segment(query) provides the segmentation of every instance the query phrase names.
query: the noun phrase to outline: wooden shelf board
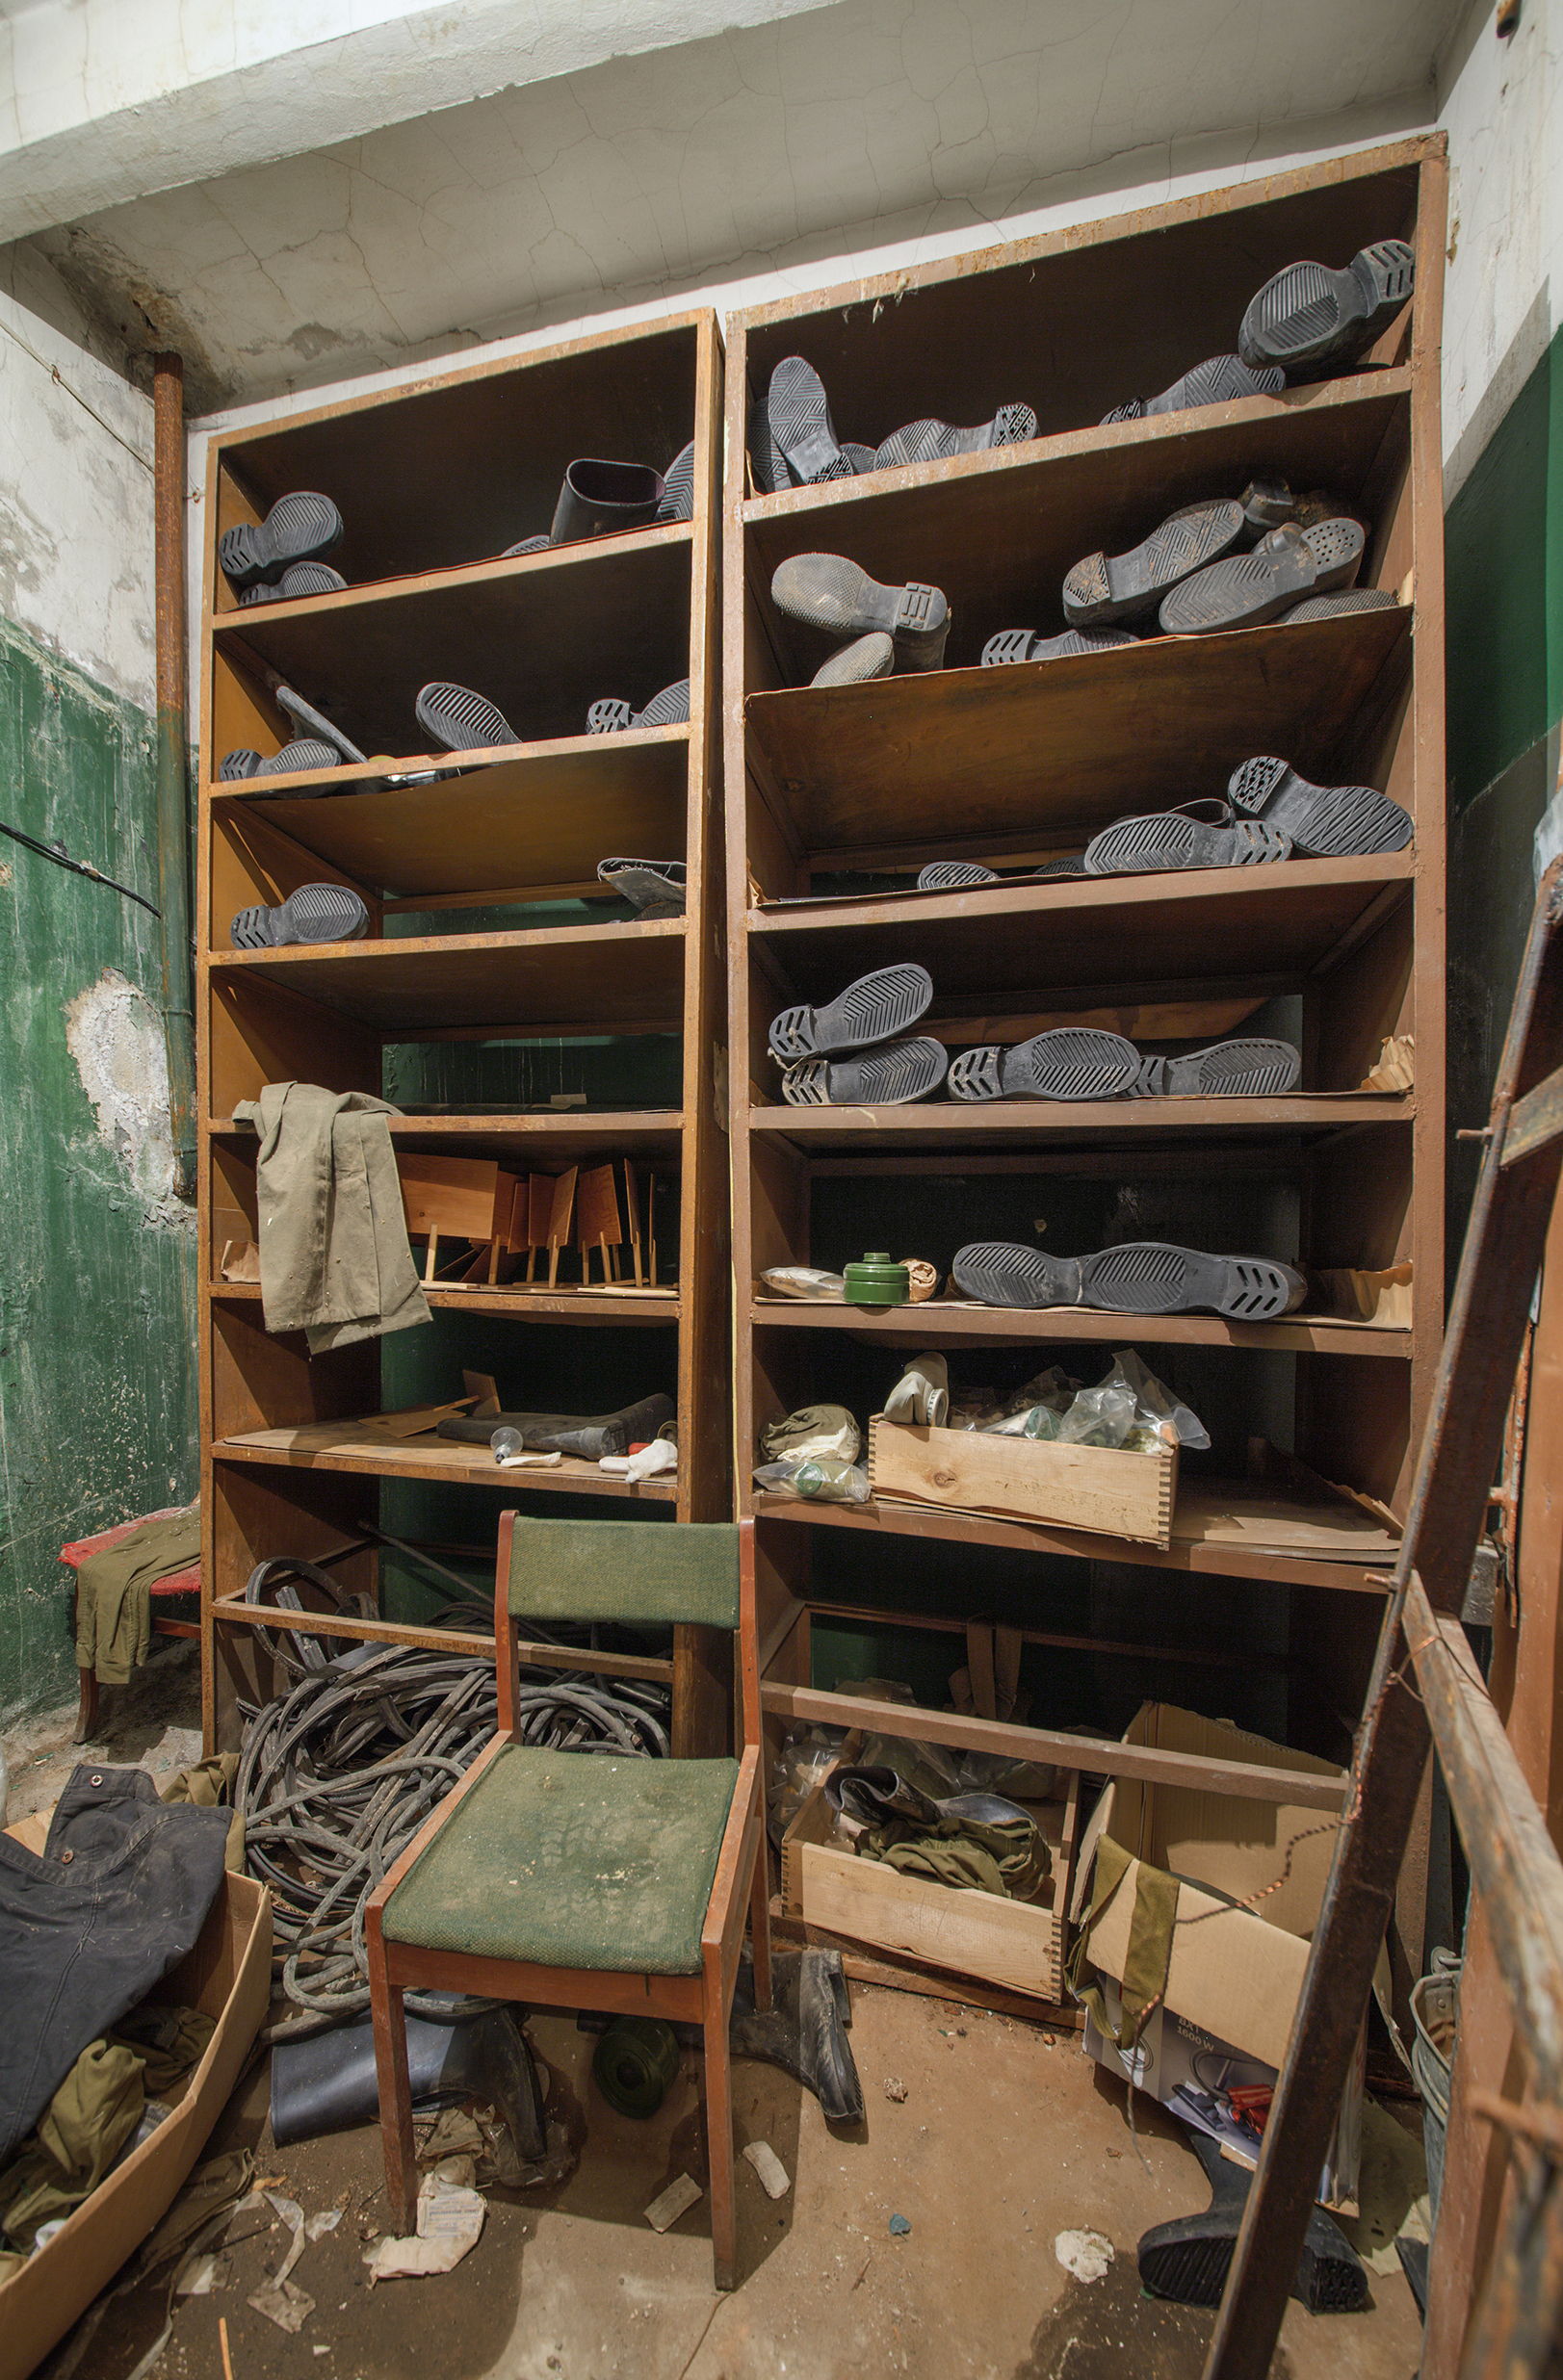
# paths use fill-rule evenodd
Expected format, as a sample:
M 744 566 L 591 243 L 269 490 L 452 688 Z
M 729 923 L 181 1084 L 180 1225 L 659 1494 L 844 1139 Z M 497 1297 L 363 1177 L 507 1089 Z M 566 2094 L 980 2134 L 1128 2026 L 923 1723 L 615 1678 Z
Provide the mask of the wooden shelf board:
M 214 1623 L 251 1627 L 285 1627 L 289 1632 L 376 1643 L 408 1644 L 492 1658 L 496 1648 L 493 1635 L 318 1612 L 288 1613 L 280 1617 L 274 1605 L 251 1605 L 237 1598 L 214 1598 L 209 1608 Z M 670 1683 L 673 1666 L 669 1660 L 599 1650 L 589 1646 L 562 1646 L 524 1639 L 517 1645 L 523 1667 L 576 1670 Z
M 583 884 L 595 886 L 598 862 L 614 855 L 682 858 L 686 850 L 688 725 L 600 736 L 571 735 L 548 742 L 498 748 L 505 756 L 455 770 L 451 755 L 398 760 L 399 773 L 434 766 L 446 771 L 437 784 L 384 786 L 384 768 L 362 767 L 211 787 L 214 825 L 243 848 L 250 827 L 279 829 L 328 866 L 378 894 L 402 898 L 498 892 L 542 899 L 573 896 Z
M 682 1312 L 677 1293 L 607 1295 L 580 1289 L 548 1291 L 516 1286 L 439 1285 L 425 1288 L 428 1303 L 436 1309 L 476 1312 L 508 1320 L 677 1327 Z M 262 1294 L 259 1284 L 215 1281 L 208 1285 L 211 1298 L 226 1301 L 259 1303 Z
M 449 569 L 549 529 L 565 468 L 578 455 L 633 455 L 664 471 L 695 429 L 699 312 L 687 309 L 673 318 L 591 333 L 520 354 L 480 349 L 476 357 L 443 359 L 399 384 L 323 403 L 293 403 L 269 419 L 233 426 L 216 440 L 221 456 L 263 509 L 293 488 L 320 489 L 331 496 L 342 512 L 347 536 L 330 560 L 352 581 L 376 581 L 411 568 Z M 557 550 L 543 561 L 602 552 L 595 544 Z M 219 576 L 218 602 L 232 601 Z
M 1289 1317 L 1270 1323 L 1242 1323 L 1209 1314 L 1133 1315 L 1079 1307 L 1059 1307 L 1020 1311 L 935 1299 L 875 1312 L 843 1304 L 754 1300 L 750 1313 L 754 1329 L 836 1331 L 862 1339 L 881 1339 L 897 1344 L 945 1343 L 1000 1344 L 1016 1339 L 1039 1344 L 1072 1341 L 1128 1344 L 1200 1344 L 1266 1352 L 1305 1352 L 1410 1360 L 1412 1332 L 1327 1317 Z
M 485 695 L 526 740 L 582 734 L 590 703 L 603 696 L 626 697 L 638 711 L 659 688 L 689 674 L 690 524 L 676 524 L 559 549 L 545 555 L 384 581 L 296 602 L 245 608 L 213 615 L 213 650 L 257 680 L 268 667 L 333 720 L 367 755 L 403 751 L 415 729 L 414 699 L 427 683 L 449 680 Z M 210 754 L 214 775 L 223 755 Z
M 1135 1147 L 1197 1135 L 1203 1147 L 1216 1134 L 1245 1140 L 1321 1136 L 1358 1125 L 1409 1124 L 1415 1116 L 1415 1099 L 1400 1095 L 1293 1095 L 1275 1098 L 1176 1098 L 1088 1102 L 1007 1100 L 977 1104 L 955 1102 L 889 1106 L 752 1107 L 748 1128 L 788 1141 L 804 1153 L 845 1151 L 919 1154 L 1063 1144 Z
M 1067 850 L 1120 816 L 1224 792 L 1230 773 L 1261 746 L 1283 752 L 1303 773 L 1328 776 L 1331 757 L 1410 626 L 1410 609 L 1398 608 L 1198 637 L 1148 637 L 1130 647 L 993 669 L 960 666 L 822 689 L 802 686 L 747 695 L 743 708 L 754 749 L 815 866 L 849 866 L 912 845 L 951 848 L 951 819 L 959 819 L 958 849 L 980 858 L 983 836 L 1038 832 Z
M 445 1029 L 504 1028 L 530 1032 L 678 1030 L 682 1022 L 684 988 L 684 919 L 598 925 L 583 924 L 501 934 L 411 938 L 215 954 L 209 962 L 215 988 L 274 982 L 397 1039 Z
M 393 1143 L 398 1148 L 429 1153 L 482 1157 L 525 1164 L 529 1158 L 563 1161 L 619 1155 L 664 1158 L 675 1170 L 681 1153 L 681 1115 L 677 1110 L 613 1110 L 563 1109 L 511 1113 L 393 1116 L 387 1120 Z M 259 1138 L 253 1124 L 225 1117 L 206 1120 L 207 1133 L 255 1150 Z
M 1308 1558 L 1287 1553 L 1263 1553 L 1237 1543 L 1175 1540 L 1166 1551 L 1130 1540 L 925 1506 L 873 1500 L 865 1506 L 823 1505 L 769 1492 L 756 1492 L 752 1505 L 757 1519 L 870 1532 L 885 1539 L 910 1538 L 1100 1562 L 1126 1563 L 1166 1571 L 1384 1595 L 1389 1563 L 1376 1558 L 1372 1564 Z M 822 1617 L 829 1607 L 811 1598 L 811 1607 Z
M 1373 508 L 1376 466 L 1387 438 L 1409 436 L 1409 371 L 1397 369 L 1176 415 L 1064 431 L 1022 445 L 823 483 L 750 500 L 742 509 L 747 570 L 787 683 L 805 684 L 826 649 L 821 634 L 774 612 L 766 591 L 780 561 L 817 546 L 848 554 L 874 577 L 894 584 L 910 573 L 944 589 L 952 610 L 947 661 L 956 668 L 976 664 L 990 634 L 1023 625 L 1049 634 L 1065 627 L 1057 591 L 1071 566 L 1092 551 L 1131 549 L 1174 509 L 1194 500 L 1236 495 L 1256 476 L 1282 476 L 1296 489 L 1325 484 L 1368 515 Z
M 397 1441 L 351 1420 L 245 1433 L 213 1441 L 213 1460 L 419 1480 L 436 1479 L 518 1492 L 570 1493 L 668 1503 L 676 1501 L 676 1483 L 667 1475 L 637 1484 L 600 1470 L 594 1462 L 566 1455 L 555 1468 L 506 1470 L 496 1464 L 488 1449 L 437 1438 Z
M 1116 1775 L 1338 1813 L 1343 1800 L 1346 1777 L 1237 1762 L 1220 1762 L 1108 1739 L 1076 1735 L 899 1703 L 888 1706 L 863 1696 L 764 1680 L 761 1699 L 767 1712 L 796 1720 L 877 1731 L 892 1723 L 897 1734 L 960 1748 L 991 1751 L 1009 1759 L 1057 1763 L 1094 1774 Z
M 1264 977 L 1296 985 L 1330 955 L 1376 905 L 1412 896 L 1413 851 L 1341 860 L 1295 860 L 1249 868 L 1188 870 L 1155 875 L 1006 883 L 977 890 L 776 904 L 748 912 L 748 934 L 795 999 L 829 998 L 848 974 L 905 959 L 925 964 L 933 975 L 942 1012 L 970 1005 L 974 1024 L 1034 991 L 1068 991 L 1072 1009 L 1081 1006 L 1089 987 Z

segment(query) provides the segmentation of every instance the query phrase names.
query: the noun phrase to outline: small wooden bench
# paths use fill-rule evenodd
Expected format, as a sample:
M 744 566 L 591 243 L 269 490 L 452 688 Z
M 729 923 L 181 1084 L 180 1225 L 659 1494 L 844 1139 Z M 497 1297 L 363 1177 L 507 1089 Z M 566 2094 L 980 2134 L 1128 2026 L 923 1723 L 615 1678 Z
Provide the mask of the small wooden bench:
M 199 1621 L 158 1613 L 159 1601 L 200 1592 L 201 1570 L 197 1562 L 153 1585 L 150 1591 L 153 1599 L 152 1633 L 193 1639 L 199 1636 Z M 85 1559 L 117 1545 L 147 1520 L 168 1517 L 188 1508 L 179 1505 L 119 1523 L 91 1538 L 67 1543 L 61 1548 L 59 1561 L 76 1574 Z M 80 1704 L 73 1743 L 90 1741 L 97 1732 L 99 1686 L 93 1669 L 79 1669 Z M 75 1632 L 76 1597 L 73 1584 L 71 1613 L 72 1638 Z

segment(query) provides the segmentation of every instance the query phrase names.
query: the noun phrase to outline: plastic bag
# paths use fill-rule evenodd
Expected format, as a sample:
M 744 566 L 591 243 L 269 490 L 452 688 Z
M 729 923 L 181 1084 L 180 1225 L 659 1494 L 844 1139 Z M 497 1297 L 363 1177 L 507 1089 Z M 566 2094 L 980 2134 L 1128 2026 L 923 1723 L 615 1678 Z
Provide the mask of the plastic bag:
M 1173 1424 L 1181 1446 L 1203 1451 L 1211 1445 L 1209 1434 L 1197 1415 L 1154 1374 L 1150 1372 L 1134 1350 L 1120 1350 L 1115 1357 L 1112 1367 L 1102 1385 L 1120 1384 L 1134 1392 L 1136 1422 L 1154 1427 L 1166 1420 Z
M 866 1469 L 837 1457 L 821 1456 L 800 1460 L 795 1457 L 758 1466 L 753 1473 L 754 1485 L 762 1489 L 821 1502 L 867 1503 L 872 1492 Z
M 780 1266 L 766 1269 L 761 1276 L 763 1284 L 774 1294 L 810 1301 L 845 1302 L 845 1279 L 844 1275 L 803 1266 Z
M 1082 1389 L 1076 1395 L 1057 1428 L 1058 1442 L 1108 1448 L 1121 1448 L 1135 1422 L 1135 1393 L 1126 1385 L 1107 1383 L 1091 1389 Z

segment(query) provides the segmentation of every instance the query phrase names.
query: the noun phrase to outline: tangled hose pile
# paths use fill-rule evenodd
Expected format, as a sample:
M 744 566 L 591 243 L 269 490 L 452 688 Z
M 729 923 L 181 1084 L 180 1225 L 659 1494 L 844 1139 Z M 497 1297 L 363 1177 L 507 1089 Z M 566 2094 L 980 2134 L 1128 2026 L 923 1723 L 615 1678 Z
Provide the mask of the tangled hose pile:
M 257 1631 L 296 1683 L 249 1717 L 234 1796 L 245 1821 L 247 1867 L 274 1895 L 274 1927 L 287 1997 L 326 2023 L 345 2020 L 369 2006 L 363 1905 L 431 1812 L 490 1742 L 498 1722 L 494 1664 L 482 1656 Z M 665 1757 L 668 1694 L 660 1687 L 616 1680 L 613 1689 L 593 1673 L 523 1671 L 517 1712 L 517 1737 L 538 1748 Z M 256 1603 L 268 1572 L 300 1574 L 334 1596 L 334 1583 L 306 1564 L 262 1565 L 246 1592 Z M 491 1624 L 488 1610 L 457 1606 L 444 1623 L 470 1628 Z M 277 1603 L 300 1609 L 292 1587 L 274 1590 Z

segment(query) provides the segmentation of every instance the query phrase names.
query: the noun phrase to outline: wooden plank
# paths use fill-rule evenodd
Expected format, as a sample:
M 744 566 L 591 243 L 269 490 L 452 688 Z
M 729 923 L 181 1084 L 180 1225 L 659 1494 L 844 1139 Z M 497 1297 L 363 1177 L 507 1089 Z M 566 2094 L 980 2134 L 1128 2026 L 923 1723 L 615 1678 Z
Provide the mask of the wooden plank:
M 1059 1927 L 1055 1912 L 978 1891 L 960 1891 L 899 1874 L 893 1869 L 825 1845 L 808 1844 L 802 1848 L 803 1920 L 869 1946 L 1050 2002 L 1058 2000 L 1061 1987 Z
M 300 1633 L 452 1651 L 492 1658 L 495 1645 L 494 1637 L 451 1629 L 319 1613 L 279 1613 L 274 1606 L 250 1605 L 234 1598 L 217 1598 L 211 1608 L 214 1622 L 247 1626 L 280 1626 Z M 671 1661 L 602 1650 L 588 1646 L 569 1646 L 517 1639 L 517 1649 L 523 1666 L 668 1682 L 672 1673 Z
M 1061 1526 L 1168 1548 L 1177 1485 L 1177 1446 L 1165 1444 L 1157 1455 L 1033 1441 L 984 1433 L 899 1426 L 875 1415 L 870 1421 L 869 1478 L 876 1498 L 893 1495 L 962 1511 L 1050 1520 Z M 991 1692 L 991 1648 L 987 1673 Z
M 642 844 L 668 858 L 684 856 L 689 729 L 680 725 L 600 737 L 577 734 L 511 748 L 513 757 L 489 760 L 454 774 L 451 755 L 412 755 L 397 763 L 401 772 L 447 771 L 435 785 L 387 785 L 383 763 L 257 782 L 255 790 L 239 793 L 220 781 L 212 789 L 212 813 L 219 821 L 273 820 L 318 860 L 408 901 L 421 894 L 436 902 L 505 894 L 513 900 L 608 894 L 595 873 L 601 857 Z
M 326 956 L 300 947 L 222 953 L 210 963 L 214 985 L 276 984 L 392 1038 L 430 1039 L 441 1028 L 486 1032 L 677 1029 L 685 952 L 683 919 L 541 928 L 517 933 L 413 938 L 357 944 Z
M 1235 1322 L 1211 1314 L 1132 1315 L 1083 1307 L 1006 1309 L 941 1299 L 873 1312 L 840 1304 L 795 1300 L 755 1300 L 751 1312 L 752 1326 L 768 1330 L 847 1332 L 859 1338 L 921 1344 L 1077 1341 L 1185 1344 L 1374 1357 L 1405 1362 L 1412 1355 L 1412 1333 L 1408 1330 L 1335 1317 L 1316 1319 L 1295 1315 L 1265 1323 Z
M 896 1733 L 918 1740 L 992 1752 L 1013 1760 L 1038 1760 L 1109 1775 L 1130 1776 L 1209 1792 L 1340 1812 L 1346 1781 L 1237 1762 L 1223 1763 L 1115 1742 L 898 1704 L 892 1707 Z M 885 1726 L 887 1705 L 865 1697 L 766 1681 L 761 1688 L 764 1709 L 790 1720 L 879 1732 Z
M 491 1160 L 429 1155 L 404 1151 L 397 1160 L 408 1233 L 421 1238 L 433 1229 L 444 1234 L 485 1242 L 508 1230 L 511 1179 Z M 501 1183 L 505 1184 L 505 1215 L 500 1214 Z
M 1177 1098 L 1126 1102 L 1005 1100 L 990 1113 L 957 1105 L 914 1107 L 834 1106 L 805 1108 L 767 1104 L 751 1109 L 750 1129 L 787 1137 L 808 1151 L 856 1149 L 945 1153 L 1084 1138 L 1131 1150 L 1172 1135 L 1207 1146 L 1215 1134 L 1240 1136 L 1246 1150 L 1257 1136 L 1329 1134 L 1359 1124 L 1410 1123 L 1416 1114 L 1416 1099 L 1400 1095 L 1295 1094 L 1276 1099 Z M 1074 1022 L 1061 1011 L 1053 1022 Z
M 1128 1031 L 1158 985 L 1162 998 L 1204 978 L 1211 998 L 1235 977 L 1276 976 L 1298 989 L 1320 958 L 1386 891 L 1408 894 L 1415 868 L 1412 852 L 1336 860 L 1296 860 L 1256 869 L 1201 869 L 1140 877 L 1028 881 L 946 892 L 813 901 L 755 909 L 744 891 L 746 938 L 783 970 L 779 999 L 826 997 L 870 933 L 877 964 L 915 959 L 930 969 L 943 1004 L 954 998 L 1013 1010 L 1017 986 L 1037 996 L 1052 986 L 1057 1004 L 1079 1009 L 1104 1004 L 1098 987 L 1123 982 L 1126 950 L 1134 953 L 1134 975 L 1116 1003 L 1134 1011 L 1114 1028 Z M 959 851 L 928 846 L 925 857 L 963 856 L 1003 867 L 991 837 L 976 835 Z M 1014 864 L 1044 857 L 1034 842 Z
M 1410 613 L 1398 608 L 1185 639 L 1156 637 L 1107 651 L 989 671 L 966 665 L 821 689 L 803 686 L 747 696 L 744 715 L 776 778 L 788 787 L 799 835 L 818 865 L 878 849 L 888 858 L 906 843 L 949 833 L 950 789 L 959 784 L 961 839 L 1042 823 L 1081 840 L 1136 809 L 1165 807 L 1167 789 L 1215 795 L 1251 750 L 1256 715 L 1301 769 L 1322 769 L 1409 625 Z
M 1563 1134 L 1563 1069 L 1559 1069 L 1516 1102 L 1504 1138 L 1502 1161 L 1505 1166 L 1517 1164 Z
M 853 1982 L 912 1993 L 947 2004 L 996 2013 L 1046 2028 L 1051 2032 L 1076 2033 L 1083 2030 L 1083 2011 L 1065 2005 L 1048 2004 L 986 1983 L 896 1961 L 886 1955 L 867 1956 L 858 1946 L 817 1926 L 808 1926 L 782 1913 L 779 1901 L 771 1900 L 772 1941 L 786 1945 L 813 1945 L 840 1952 L 844 1973 Z
M 677 1491 L 665 1477 L 633 1483 L 578 1457 L 564 1456 L 558 1466 L 508 1472 L 499 1469 L 488 1448 L 441 1439 L 390 1442 L 373 1431 L 346 1422 L 247 1432 L 216 1440 L 212 1452 L 215 1460 L 282 1465 L 385 1477 L 419 1478 L 439 1477 L 513 1493 L 570 1493 L 672 1502 Z

